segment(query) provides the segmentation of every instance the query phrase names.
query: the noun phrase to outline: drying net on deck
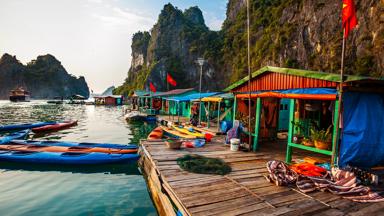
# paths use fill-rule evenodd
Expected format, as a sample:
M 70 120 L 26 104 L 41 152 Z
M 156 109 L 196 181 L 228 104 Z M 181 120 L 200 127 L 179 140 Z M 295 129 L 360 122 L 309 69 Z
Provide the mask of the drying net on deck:
M 224 162 L 223 160 L 216 158 L 210 158 L 198 155 L 185 155 L 185 156 L 178 158 L 177 161 L 178 165 L 184 170 L 195 173 L 206 174 L 214 174 L 223 175 L 227 174 L 231 171 L 231 167 Z

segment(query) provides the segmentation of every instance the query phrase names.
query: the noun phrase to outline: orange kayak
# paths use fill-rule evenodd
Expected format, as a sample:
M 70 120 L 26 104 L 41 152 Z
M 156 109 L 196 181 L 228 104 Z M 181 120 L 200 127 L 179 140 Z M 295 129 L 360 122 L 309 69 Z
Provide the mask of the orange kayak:
M 147 139 L 150 140 L 162 139 L 163 135 L 163 129 L 162 131 L 161 127 L 159 127 L 155 128 L 148 136 Z
M 0 150 L 15 151 L 41 152 L 65 152 L 82 153 L 86 153 L 97 152 L 101 153 L 118 154 L 124 154 L 137 153 L 137 149 L 115 149 L 111 148 L 91 147 L 85 147 L 75 146 L 69 147 L 59 146 L 55 146 L 33 145 L 23 145 L 14 144 L 10 145 L 0 145 Z

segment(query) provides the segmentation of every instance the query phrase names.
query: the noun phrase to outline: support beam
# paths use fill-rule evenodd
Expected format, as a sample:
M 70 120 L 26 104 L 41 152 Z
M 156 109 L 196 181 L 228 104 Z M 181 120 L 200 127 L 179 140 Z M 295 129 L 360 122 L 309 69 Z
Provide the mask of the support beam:
M 207 109 L 208 108 L 207 110 L 209 111 L 206 113 L 207 121 L 207 128 L 211 127 L 210 126 L 209 112 L 210 108 L 210 102 L 208 101 Z
M 258 142 L 260 126 L 261 112 L 261 106 L 262 106 L 261 102 L 261 98 L 257 98 L 256 103 L 255 123 L 254 139 L 253 144 L 253 151 L 257 151 L 258 149 Z
M 218 111 L 217 124 L 218 132 L 220 132 L 220 113 L 221 103 L 219 100 L 218 105 Z
M 288 144 L 292 142 L 292 139 L 294 131 L 293 124 L 292 122 L 294 121 L 295 103 L 295 99 L 290 99 L 289 117 L 288 137 L 287 144 L 286 159 L 286 163 L 291 163 L 292 157 L 292 147 Z
M 339 124 L 338 126 L 339 120 L 339 113 L 340 113 L 339 109 L 341 109 L 340 105 L 339 100 L 336 100 L 335 102 L 334 115 L 334 120 L 333 124 L 334 126 L 333 130 L 332 145 L 332 157 L 331 162 L 332 166 L 336 165 L 338 164 L 338 160 L 339 134 L 340 134 L 338 130 L 339 130 Z
M 233 108 L 233 122 L 232 122 L 234 126 L 234 122 L 236 119 L 237 104 L 237 99 L 235 94 Z

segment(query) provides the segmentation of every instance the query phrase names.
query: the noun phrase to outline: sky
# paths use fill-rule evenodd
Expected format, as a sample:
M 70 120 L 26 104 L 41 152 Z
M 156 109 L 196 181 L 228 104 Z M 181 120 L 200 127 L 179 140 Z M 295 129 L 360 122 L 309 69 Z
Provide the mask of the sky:
M 227 0 L 95 0 L 0 0 L 0 55 L 7 53 L 14 55 L 24 64 L 34 59 L 39 55 L 52 54 L 59 60 L 69 73 L 78 76 L 84 76 L 91 90 L 98 94 L 113 85 L 117 86 L 123 83 L 131 63 L 131 39 L 133 34 L 138 31 L 149 31 L 156 22 L 159 14 L 164 5 L 170 2 L 179 9 L 183 10 L 192 6 L 198 6 L 203 12 L 206 24 L 211 30 L 219 30 L 225 18 Z

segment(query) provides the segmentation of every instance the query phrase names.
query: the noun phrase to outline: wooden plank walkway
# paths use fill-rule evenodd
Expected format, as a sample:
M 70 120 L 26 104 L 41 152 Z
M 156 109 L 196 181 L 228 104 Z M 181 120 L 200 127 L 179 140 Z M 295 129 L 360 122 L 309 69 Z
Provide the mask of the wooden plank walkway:
M 229 151 L 229 147 L 223 145 L 220 138 L 202 148 L 192 149 L 171 150 L 166 147 L 164 141 L 141 141 L 141 150 L 142 158 L 140 163 L 146 177 L 152 197 L 160 215 L 176 215 L 174 209 L 178 209 L 184 215 L 328 215 L 332 216 L 341 215 L 379 215 L 384 213 L 384 203 L 356 203 L 331 194 L 327 192 L 316 192 L 304 194 L 293 188 L 276 186 L 266 181 L 264 177 L 267 173 L 266 162 L 272 159 L 283 159 L 285 152 L 279 151 L 261 151 L 256 153 L 236 152 Z M 216 175 L 196 174 L 181 170 L 177 164 L 176 159 L 186 154 L 192 154 L 224 159 L 231 167 L 233 172 L 224 176 Z M 300 155 L 300 152 L 295 154 Z

